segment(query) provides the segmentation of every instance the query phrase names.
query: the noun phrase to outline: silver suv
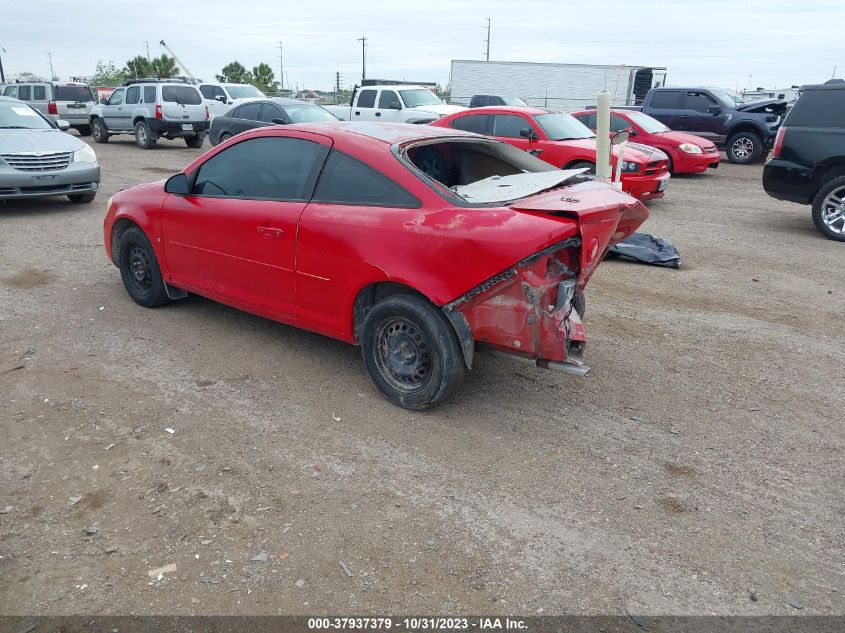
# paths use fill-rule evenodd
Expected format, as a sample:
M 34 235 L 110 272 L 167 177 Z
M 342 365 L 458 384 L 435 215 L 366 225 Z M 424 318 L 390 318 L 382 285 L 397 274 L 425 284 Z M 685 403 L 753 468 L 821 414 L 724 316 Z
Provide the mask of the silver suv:
M 93 107 L 90 113 L 90 122 L 95 142 L 104 143 L 114 134 L 134 134 L 137 147 L 144 149 L 153 148 L 160 136 L 168 139 L 183 138 L 189 147 L 198 148 L 202 146 L 209 127 L 209 112 L 198 89 L 189 83 L 172 80 L 141 79 L 127 81 L 124 86 L 115 89 L 109 98 L 101 100 L 100 104 Z
M 45 115 L 54 123 L 60 119 L 66 121 L 83 136 L 90 135 L 89 112 L 95 104 L 95 98 L 89 86 L 83 83 L 39 82 L 21 82 L 17 83 L 2 84 L 1 96 L 18 99 L 27 103 Z

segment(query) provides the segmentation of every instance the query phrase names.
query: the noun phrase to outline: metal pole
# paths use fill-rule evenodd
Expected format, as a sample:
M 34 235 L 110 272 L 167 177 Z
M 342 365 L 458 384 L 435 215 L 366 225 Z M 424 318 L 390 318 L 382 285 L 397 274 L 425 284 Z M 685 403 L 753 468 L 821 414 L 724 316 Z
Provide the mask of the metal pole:
M 5 77 L 4 70 L 2 64 L 2 57 L 0 57 L 0 82 L 5 83 Z M 0 49 L 4 54 L 7 50 L 1 46 L 0 45 Z
M 279 41 L 280 57 L 280 92 L 284 92 L 284 87 L 285 81 L 284 81 L 283 58 L 283 45 L 281 41 Z
M 487 17 L 487 28 L 486 51 L 486 61 L 490 61 L 490 39 L 491 23 L 491 19 Z
M 149 45 L 149 41 L 147 41 L 145 40 L 146 49 L 148 62 L 150 62 L 151 61 Z
M 50 81 L 52 81 L 55 76 L 53 68 L 52 61 L 51 53 L 47 52 L 49 53 L 47 53 L 50 64 L 50 70 L 51 72 L 50 77 Z
M 603 91 L 598 94 L 597 100 L 596 141 L 596 166 L 595 170 L 597 179 L 608 182 L 611 176 L 610 167 L 610 149 L 611 149 L 609 136 L 610 118 L 610 95 L 607 91 Z
M 362 82 L 366 77 L 366 42 L 367 38 L 363 36 L 357 40 L 362 42 Z

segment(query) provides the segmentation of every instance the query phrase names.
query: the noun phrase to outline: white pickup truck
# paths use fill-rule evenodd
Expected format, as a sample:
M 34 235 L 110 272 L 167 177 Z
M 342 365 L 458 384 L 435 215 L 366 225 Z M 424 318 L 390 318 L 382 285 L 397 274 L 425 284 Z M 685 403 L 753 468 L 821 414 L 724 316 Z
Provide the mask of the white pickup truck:
M 441 117 L 466 109 L 465 107 L 446 105 L 426 87 L 415 85 L 374 85 L 357 88 L 353 93 L 351 105 L 323 106 L 342 120 L 426 124 L 436 120 Z

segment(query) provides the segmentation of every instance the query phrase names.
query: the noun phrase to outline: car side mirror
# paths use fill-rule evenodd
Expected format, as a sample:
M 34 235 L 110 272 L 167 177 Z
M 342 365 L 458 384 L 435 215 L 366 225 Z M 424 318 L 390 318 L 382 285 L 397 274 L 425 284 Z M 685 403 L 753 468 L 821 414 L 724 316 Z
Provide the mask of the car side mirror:
M 398 101 L 393 101 L 389 103 L 388 108 L 388 109 L 401 110 L 402 106 L 400 102 Z
M 622 131 L 628 132 L 629 136 L 635 136 L 638 134 L 636 130 L 634 128 L 630 127 L 626 128 Z
M 718 115 L 722 113 L 722 111 L 721 107 L 717 106 L 709 106 L 707 110 L 710 114 L 714 115 Z
M 227 102 L 227 97 L 224 95 L 218 95 L 214 97 L 214 99 L 221 103 L 226 104 Z
M 62 131 L 67 131 L 70 129 L 70 125 L 68 121 L 60 119 L 58 119 L 55 123 L 57 128 Z
M 169 178 L 166 182 L 164 188 L 165 192 L 177 195 L 184 196 L 190 194 L 190 187 L 187 175 L 183 173 L 179 173 Z
M 611 141 L 611 145 L 617 145 L 628 141 L 630 134 L 628 131 L 624 130 L 616 133 L 612 136 Z
M 272 123 L 280 125 L 284 125 L 287 123 L 284 119 L 280 118 L 274 118 L 273 120 L 272 118 Z
M 526 138 L 530 141 L 538 140 L 536 133 L 532 127 L 527 127 L 529 128 L 520 129 L 519 133 L 521 137 Z
M 108 100 L 104 97 L 102 97 L 99 99 L 99 103 L 102 105 L 106 105 L 108 104 Z

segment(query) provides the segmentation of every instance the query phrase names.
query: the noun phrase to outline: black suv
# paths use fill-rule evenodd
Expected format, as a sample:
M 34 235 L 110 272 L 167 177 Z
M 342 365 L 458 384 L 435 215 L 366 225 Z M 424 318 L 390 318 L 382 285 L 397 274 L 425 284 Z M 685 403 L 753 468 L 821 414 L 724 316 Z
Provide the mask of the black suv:
M 812 218 L 819 231 L 830 239 L 845 241 L 845 79 L 831 79 L 824 84 L 802 87 L 800 97 L 787 116 L 777 135 L 771 158 L 764 167 L 763 186 L 766 192 L 774 198 L 805 204 L 812 204 Z

